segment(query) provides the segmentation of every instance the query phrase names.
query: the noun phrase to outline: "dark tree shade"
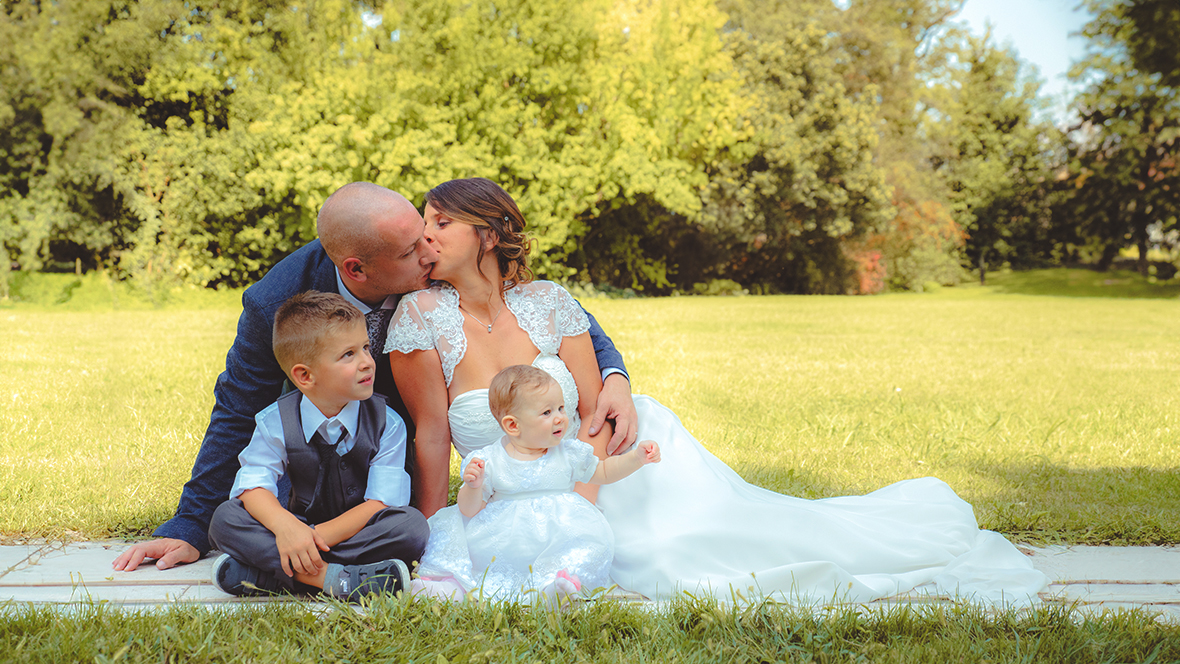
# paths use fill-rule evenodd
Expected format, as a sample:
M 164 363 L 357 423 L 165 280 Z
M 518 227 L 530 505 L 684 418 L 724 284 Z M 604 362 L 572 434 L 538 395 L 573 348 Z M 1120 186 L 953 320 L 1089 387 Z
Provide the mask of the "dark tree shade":
M 1180 85 L 1180 50 L 1177 46 L 1180 41 L 1180 0 L 1124 0 L 1121 4 L 1121 13 L 1129 25 L 1128 48 L 1135 66 L 1142 71 L 1160 74 L 1162 83 L 1174 87 Z

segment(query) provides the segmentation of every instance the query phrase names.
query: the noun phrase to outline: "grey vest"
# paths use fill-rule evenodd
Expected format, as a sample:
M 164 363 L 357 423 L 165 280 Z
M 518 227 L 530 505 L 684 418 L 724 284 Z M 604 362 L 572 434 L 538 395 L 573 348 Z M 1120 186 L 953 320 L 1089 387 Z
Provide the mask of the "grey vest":
M 338 474 L 343 495 L 334 498 L 326 496 L 312 505 L 321 464 L 319 453 L 314 445 L 304 439 L 300 413 L 302 393 L 296 390 L 280 397 L 278 402 L 287 455 L 286 473 L 291 482 L 291 493 L 287 507 L 290 512 L 312 524 L 316 524 L 331 520 L 365 501 L 368 472 L 373 459 L 378 452 L 386 421 L 386 399 L 378 394 L 360 403 L 355 443 L 348 453 L 338 458 L 339 462 L 328 469 L 329 473 Z

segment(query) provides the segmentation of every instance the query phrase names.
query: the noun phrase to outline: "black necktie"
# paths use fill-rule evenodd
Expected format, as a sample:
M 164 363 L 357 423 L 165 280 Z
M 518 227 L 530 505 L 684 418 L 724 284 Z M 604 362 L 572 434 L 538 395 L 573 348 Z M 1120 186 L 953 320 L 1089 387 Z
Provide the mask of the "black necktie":
M 383 353 L 389 324 L 395 309 L 389 308 L 376 308 L 365 315 L 368 335 L 370 340 L 370 354 L 375 357 Z
M 306 512 L 307 517 L 314 523 L 321 523 L 336 517 L 344 512 L 344 499 L 340 471 L 341 457 L 338 453 L 336 446 L 327 443 L 323 435 L 318 430 L 310 441 L 320 457 L 320 465 L 314 493 Z M 342 432 L 341 437 L 342 441 L 347 432 Z

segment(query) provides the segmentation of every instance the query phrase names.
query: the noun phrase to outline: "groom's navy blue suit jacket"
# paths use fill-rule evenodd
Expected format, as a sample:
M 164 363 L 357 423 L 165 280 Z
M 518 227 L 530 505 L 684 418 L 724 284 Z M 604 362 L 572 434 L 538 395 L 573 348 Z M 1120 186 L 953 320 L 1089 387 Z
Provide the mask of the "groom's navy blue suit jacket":
M 237 457 L 250 441 L 255 427 L 254 416 L 280 396 L 286 378 L 272 352 L 272 334 L 274 315 L 280 305 L 293 295 L 306 291 L 338 292 L 335 268 L 317 239 L 280 261 L 259 281 L 245 291 L 236 337 L 227 355 L 225 371 L 218 377 L 214 390 L 215 400 L 210 423 L 195 461 L 190 481 L 186 482 L 175 516 L 155 531 L 154 536 L 179 539 L 191 543 L 203 556 L 210 548 L 207 536 L 210 519 L 215 509 L 227 499 L 239 466 Z M 406 421 L 412 442 L 413 426 L 394 384 L 387 355 L 380 349 L 372 349 L 376 364 L 375 391 L 388 397 L 389 403 Z M 624 369 L 622 358 L 594 318 L 590 316 L 592 339 L 600 367 Z M 413 445 L 411 441 L 407 456 L 407 470 L 412 474 Z

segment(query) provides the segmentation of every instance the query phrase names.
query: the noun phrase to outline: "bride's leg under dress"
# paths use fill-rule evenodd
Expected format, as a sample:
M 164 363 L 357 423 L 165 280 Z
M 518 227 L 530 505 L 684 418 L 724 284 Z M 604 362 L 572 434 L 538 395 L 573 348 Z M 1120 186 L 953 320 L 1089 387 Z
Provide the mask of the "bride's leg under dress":
M 927 478 L 903 481 L 866 495 L 813 500 L 791 497 L 750 485 L 705 449 L 684 429 L 676 415 L 653 399 L 638 395 L 639 439 L 653 439 L 661 445 L 662 461 L 600 490 L 599 503 L 614 532 L 616 544 L 611 578 L 621 586 L 655 599 L 681 591 L 730 597 L 731 589 L 798 602 L 837 600 L 867 601 L 906 592 L 920 586 L 927 591 L 996 603 L 1024 604 L 1035 600 L 1048 581 L 1016 548 L 998 533 L 979 530 L 972 508 L 939 479 Z

